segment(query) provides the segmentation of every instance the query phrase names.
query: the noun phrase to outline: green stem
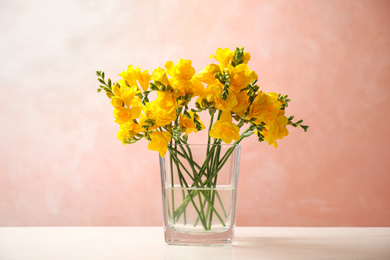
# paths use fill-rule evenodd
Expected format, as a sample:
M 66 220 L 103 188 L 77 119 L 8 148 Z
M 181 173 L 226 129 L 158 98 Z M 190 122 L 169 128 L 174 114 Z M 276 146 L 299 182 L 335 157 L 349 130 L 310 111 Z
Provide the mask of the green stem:
M 172 188 L 171 192 L 172 208 L 172 215 L 173 215 L 175 210 L 174 195 L 174 180 L 173 165 L 173 161 L 171 155 L 170 158 L 170 163 L 171 179 L 171 188 Z M 175 224 L 175 221 L 173 217 L 174 222 Z M 170 146 L 172 145 L 170 144 L 169 144 Z
M 172 158 L 175 160 L 176 167 L 179 168 L 178 165 L 179 163 L 180 165 L 183 169 L 184 169 L 187 174 L 191 179 L 194 183 L 196 183 L 194 178 L 191 174 L 185 167 L 183 164 L 178 158 L 175 154 L 172 148 L 168 147 L 168 149 Z
M 210 141 L 211 143 L 210 131 L 211 131 L 214 119 L 215 110 L 211 115 L 209 127 L 208 132 L 208 137 L 207 148 L 207 152 L 206 157 L 209 154 L 210 150 Z M 208 172 L 210 172 L 210 168 L 208 166 Z
M 209 177 L 204 181 L 205 186 L 206 185 L 213 181 L 213 179 L 222 168 L 227 161 L 230 156 L 234 150 L 237 144 L 238 144 L 245 138 L 245 134 L 249 131 L 251 130 L 247 129 L 246 129 L 240 137 L 240 139 L 234 143 L 232 147 L 227 150 L 229 151 L 227 151 L 219 162 L 218 164 L 219 166 L 215 172 Z
M 204 216 L 204 213 L 200 212 L 193 199 L 195 197 L 192 193 L 194 192 L 188 189 L 189 188 L 180 168 L 180 165 L 188 174 L 188 171 L 181 162 L 176 158 L 178 157 L 174 157 L 177 169 L 179 179 L 182 186 L 182 188 L 187 188 L 188 196 L 187 196 L 179 206 L 173 213 L 173 218 L 177 221 L 179 220 L 180 216 L 184 213 L 189 202 L 191 201 L 191 202 L 198 215 L 201 219 L 200 219 L 205 230 L 207 229 L 207 225 L 205 220 L 203 216 Z M 174 152 L 170 150 L 171 157 L 172 155 L 173 157 L 174 153 Z M 188 201 L 188 197 L 189 199 L 190 201 Z M 187 200 L 188 202 L 185 201 Z
M 219 159 L 221 149 L 221 145 L 218 145 L 216 153 L 214 159 L 213 166 L 212 168 L 214 173 L 216 173 L 213 183 L 211 185 L 214 189 L 211 191 L 210 192 L 211 202 L 213 206 L 214 204 L 215 198 L 215 194 L 217 191 L 215 190 L 217 182 L 218 175 L 218 171 L 217 171 Z M 213 211 L 211 211 L 210 214 L 209 218 L 209 222 L 208 227 L 211 229 L 212 220 L 213 216 Z

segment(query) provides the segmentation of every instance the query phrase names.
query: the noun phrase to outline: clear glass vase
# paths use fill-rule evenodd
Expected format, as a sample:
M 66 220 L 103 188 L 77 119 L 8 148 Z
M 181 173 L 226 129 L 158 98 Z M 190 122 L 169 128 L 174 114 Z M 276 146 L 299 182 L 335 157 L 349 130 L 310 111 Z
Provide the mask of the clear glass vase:
M 229 244 L 233 242 L 234 234 L 240 154 L 240 145 L 212 144 L 170 144 L 164 158 L 160 158 L 160 164 L 162 188 L 162 196 L 164 220 L 165 240 L 168 244 Z

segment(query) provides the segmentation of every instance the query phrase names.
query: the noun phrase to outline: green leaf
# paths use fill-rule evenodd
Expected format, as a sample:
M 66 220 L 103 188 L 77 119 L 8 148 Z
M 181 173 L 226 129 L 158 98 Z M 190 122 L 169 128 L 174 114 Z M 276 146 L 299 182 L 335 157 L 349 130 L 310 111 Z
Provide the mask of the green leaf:
M 150 82 L 149 84 L 149 88 L 153 90 L 158 91 L 159 89 L 156 85 Z
M 202 130 L 201 123 L 198 121 L 195 122 L 197 131 L 201 131 Z
M 253 134 L 255 133 L 251 130 L 250 131 L 246 131 L 248 132 L 243 133 L 242 137 L 248 137 L 252 135 Z
M 303 128 L 304 132 L 307 132 L 309 126 L 301 125 L 299 125 Z
M 98 81 L 103 84 L 106 85 L 107 85 L 103 79 L 99 78 Z
M 184 110 L 184 116 L 185 116 L 190 119 L 191 119 L 191 117 L 189 113 L 187 112 L 189 111 Z

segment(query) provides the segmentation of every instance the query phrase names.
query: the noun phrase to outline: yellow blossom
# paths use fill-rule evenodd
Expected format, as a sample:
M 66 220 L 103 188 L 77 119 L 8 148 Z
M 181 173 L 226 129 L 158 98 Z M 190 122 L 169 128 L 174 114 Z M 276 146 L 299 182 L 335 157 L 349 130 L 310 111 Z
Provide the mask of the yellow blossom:
M 167 75 L 167 71 L 159 67 L 153 71 L 151 78 L 151 80 L 160 82 L 161 83 L 166 86 L 169 85 L 169 81 Z
M 229 66 L 231 71 L 230 78 L 231 84 L 230 89 L 236 92 L 237 93 L 241 91 L 241 89 L 245 88 L 246 87 L 256 79 L 258 79 L 258 75 L 253 71 L 250 71 L 248 65 L 246 64 L 240 64 L 235 67 Z
M 144 92 L 145 91 L 148 89 L 150 80 L 151 80 L 151 75 L 149 75 L 148 70 L 141 72 L 141 70 L 138 70 L 138 82 Z
M 176 67 L 172 61 L 169 61 L 165 63 L 165 67 L 169 75 L 175 80 L 190 80 L 195 73 L 195 69 L 193 68 L 191 64 L 191 60 L 186 60 L 180 59 L 176 65 Z
M 119 96 L 120 98 L 121 94 L 121 89 L 119 85 L 118 84 L 114 84 L 112 87 L 113 94 L 116 96 Z
M 144 107 L 143 105 L 143 110 L 145 114 L 145 120 L 148 119 L 156 120 L 155 119 L 155 101 L 151 101 L 153 102 L 146 103 Z
M 195 74 L 195 70 L 191 64 L 191 60 L 186 60 L 180 59 L 176 65 L 176 67 L 172 61 L 165 62 L 165 67 L 168 73 L 171 77 L 170 80 L 170 84 L 174 90 L 174 97 L 177 98 L 180 96 L 192 96 L 194 92 L 193 87 L 191 80 Z
M 249 53 L 248 52 L 244 52 L 243 57 L 243 63 L 246 64 L 248 63 L 251 57 Z
M 155 121 L 158 126 L 165 126 L 171 124 L 176 118 L 176 102 L 170 93 L 162 91 L 158 91 L 156 100 L 146 104 L 144 110 L 146 117 L 151 119 Z
M 176 102 L 175 100 L 170 93 L 163 91 L 158 91 L 157 93 L 156 104 L 158 109 L 160 109 L 168 111 L 174 110 L 176 107 Z
M 168 132 L 161 132 L 157 131 L 150 134 L 151 141 L 149 141 L 148 145 L 148 149 L 152 151 L 158 151 L 161 157 L 164 157 L 166 153 L 168 145 L 171 140 L 171 134 Z
M 157 108 L 155 112 L 156 120 L 156 124 L 159 126 L 165 126 L 171 124 L 176 118 L 176 111 L 174 110 L 168 111 L 161 109 Z
M 202 71 L 199 72 L 194 76 L 204 83 L 209 84 L 215 83 L 216 80 L 215 75 L 216 73 L 221 72 L 221 71 L 218 65 L 214 64 L 209 64 L 209 65 L 205 67 Z
M 136 95 L 136 94 L 140 93 L 140 92 L 136 86 L 134 86 L 132 87 L 124 88 L 124 89 L 121 94 L 121 97 L 125 105 L 130 108 L 132 106 L 134 99 L 140 101 L 138 96 L 137 98 Z
M 136 135 L 143 131 L 143 129 L 140 125 L 133 122 L 134 121 L 130 121 L 126 123 L 120 125 L 120 129 L 117 134 L 117 138 L 124 144 L 131 143 Z
M 118 109 L 114 109 L 114 112 L 115 122 L 119 124 L 123 124 L 133 119 L 135 119 L 139 117 L 141 110 L 139 107 L 133 108 L 135 109 L 130 109 L 126 107 L 122 107 Z
M 188 134 L 192 133 L 193 132 L 197 132 L 196 125 L 194 122 L 194 112 L 190 111 L 189 112 L 191 118 L 189 118 L 182 113 L 180 116 L 179 120 L 179 124 L 181 128 L 185 131 L 185 135 L 188 136 Z M 201 125 L 201 129 L 202 131 L 205 127 L 203 123 L 199 120 L 199 121 Z
M 139 106 L 141 99 L 135 95 L 142 92 L 140 91 L 139 91 L 137 86 L 127 87 L 129 86 L 118 86 L 116 83 L 112 88 L 112 90 L 114 94 L 115 95 L 111 97 L 111 104 L 117 109 L 123 106 L 123 104 L 127 106 L 129 108 L 131 108 L 131 106 Z
M 253 118 L 256 118 L 255 124 L 259 124 L 262 122 L 266 123 L 266 125 L 271 125 L 276 119 L 283 104 L 278 100 L 278 94 L 274 92 L 268 93 L 267 94 L 261 91 L 260 91 L 258 95 L 250 107 L 249 114 L 247 119 L 249 120 Z
M 119 82 L 120 85 L 124 86 L 128 85 L 129 86 L 135 86 L 137 85 L 136 82 L 138 78 L 138 74 L 133 65 L 129 65 L 126 71 L 124 71 L 119 74 L 122 78 Z
M 222 100 L 222 87 L 220 83 L 216 83 L 214 84 L 209 84 L 204 92 L 202 93 L 201 94 L 197 100 L 198 104 L 202 104 L 202 100 L 205 99 L 209 103 L 213 103 L 215 108 L 220 110 L 227 111 L 231 111 L 237 104 L 237 100 L 235 94 L 232 92 L 229 93 L 226 100 Z
M 118 109 L 122 107 L 123 107 L 124 104 L 122 98 L 117 96 L 112 96 L 111 99 L 111 104 L 112 104 L 114 108 Z
M 279 115 L 273 124 L 269 126 L 266 125 L 266 129 L 263 130 L 262 133 L 264 137 L 264 140 L 268 142 L 269 144 L 274 146 L 275 148 L 279 147 L 275 140 L 281 139 L 289 134 L 287 127 L 286 127 L 288 123 L 288 118 L 284 115 L 284 111 L 282 109 Z
M 240 138 L 239 132 L 240 128 L 232 122 L 232 118 L 230 112 L 223 112 L 220 119 L 214 123 L 213 127 L 212 128 L 209 133 L 210 137 L 220 139 L 227 144 L 229 144 L 234 140 L 238 141 Z
M 173 92 L 173 96 L 175 99 L 181 96 L 188 96 L 192 97 L 194 94 L 194 87 L 192 81 L 193 80 L 171 80 L 172 82 Z
M 241 117 L 245 117 L 246 112 L 249 105 L 249 98 L 247 94 L 247 91 L 242 91 L 235 95 L 237 102 L 237 103 L 232 109 L 232 111 L 236 114 Z
M 203 92 L 204 94 L 205 88 L 201 81 L 195 77 L 194 76 L 191 80 L 193 91 L 193 96 L 200 96 Z
M 151 77 L 148 72 L 148 70 L 146 70 L 142 72 L 140 68 L 136 67 L 135 69 L 133 65 L 129 65 L 126 71 L 123 71 L 123 72 L 119 74 L 122 78 L 123 79 L 119 81 L 119 84 L 123 87 L 129 86 L 132 87 L 138 87 L 136 88 L 140 90 L 142 89 L 143 91 L 147 90 L 149 86 L 149 82 L 151 78 Z M 137 83 L 138 81 L 139 85 Z
M 225 49 L 219 48 L 218 48 L 216 53 L 216 57 L 215 55 L 211 55 L 210 58 L 215 58 L 220 64 L 220 70 L 223 71 L 223 69 L 227 67 L 228 64 L 232 61 L 233 57 L 233 53 L 230 49 L 226 48 Z
M 154 121 L 155 119 L 154 115 L 152 114 L 150 110 L 149 110 L 148 113 L 149 117 L 144 114 L 141 114 L 139 120 L 139 124 L 144 130 L 148 129 L 148 131 L 151 131 L 157 129 L 159 126 L 155 124 L 152 127 L 150 120 Z M 147 103 L 147 106 L 144 107 L 143 106 L 144 111 L 147 111 L 146 107 L 148 107 L 149 104 L 150 105 L 150 103 Z M 149 105 L 149 109 L 150 109 L 150 107 Z M 147 121 L 148 119 L 149 121 Z

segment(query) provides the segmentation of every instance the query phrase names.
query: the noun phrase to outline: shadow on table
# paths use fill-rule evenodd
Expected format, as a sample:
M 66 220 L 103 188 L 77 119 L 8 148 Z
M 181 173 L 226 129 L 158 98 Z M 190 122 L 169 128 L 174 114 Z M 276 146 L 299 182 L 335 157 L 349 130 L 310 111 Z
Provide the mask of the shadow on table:
M 333 260 L 340 259 L 340 257 L 352 257 L 352 259 L 367 260 L 383 260 L 376 257 L 375 258 L 376 252 L 370 248 L 368 248 L 362 243 L 358 243 L 345 240 L 336 237 L 325 239 L 321 239 L 309 237 L 299 237 L 295 238 L 291 237 L 237 237 L 235 245 L 236 253 L 238 253 L 243 250 L 248 251 L 257 252 L 258 255 L 267 256 L 273 256 L 284 257 L 295 256 L 310 257 L 314 260 Z

